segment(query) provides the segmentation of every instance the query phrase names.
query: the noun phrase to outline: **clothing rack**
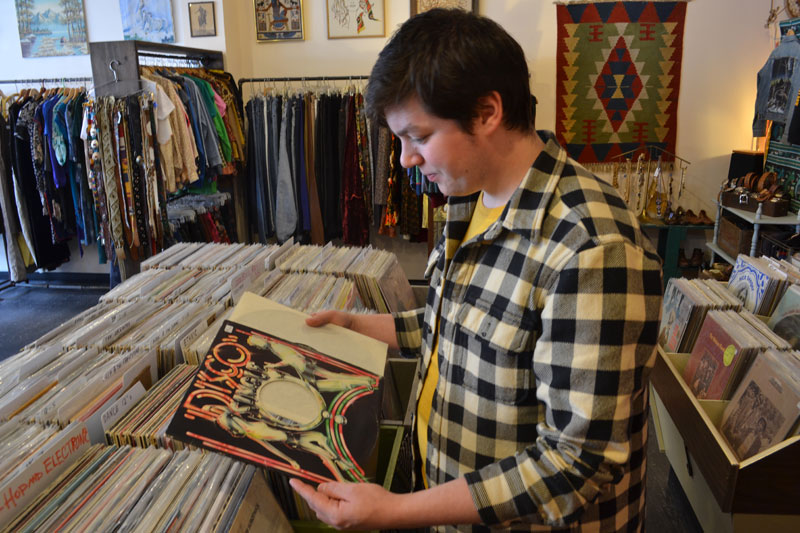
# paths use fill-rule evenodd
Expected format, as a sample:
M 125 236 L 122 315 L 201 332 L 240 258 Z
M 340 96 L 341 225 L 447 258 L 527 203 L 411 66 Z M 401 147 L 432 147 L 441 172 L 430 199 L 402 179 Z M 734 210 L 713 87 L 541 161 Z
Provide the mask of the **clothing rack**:
M 0 84 L 34 84 L 39 83 L 43 84 L 48 83 L 68 83 L 92 81 L 93 77 L 63 77 L 61 78 L 36 78 L 24 79 L 4 80 L 0 80 Z
M 240 93 L 242 93 L 243 85 L 247 83 L 284 82 L 295 82 L 318 81 L 340 81 L 361 80 L 365 80 L 369 78 L 369 76 L 363 75 L 357 75 L 353 76 L 313 76 L 291 77 L 271 77 L 249 78 L 241 78 L 238 83 Z
M 128 91 L 123 91 L 124 85 L 120 85 L 119 82 L 139 80 L 139 67 L 147 65 L 140 60 L 147 58 L 156 58 L 180 61 L 196 61 L 206 68 L 215 69 L 224 69 L 223 53 L 219 51 L 194 48 L 174 45 L 131 40 L 133 41 L 124 41 L 93 42 L 89 44 L 93 75 L 96 89 L 103 89 L 96 91 L 96 96 L 125 96 Z
M 178 61 L 195 61 L 209 69 L 225 69 L 222 51 L 194 48 L 176 45 L 133 40 L 122 41 L 89 42 L 89 50 L 95 87 L 95 94 L 98 98 L 106 96 L 123 97 L 130 93 L 131 84 L 122 82 L 140 81 L 140 66 L 151 66 L 143 60 L 151 58 Z M 139 271 L 139 264 L 128 259 L 118 262 L 121 279 L 124 280 Z

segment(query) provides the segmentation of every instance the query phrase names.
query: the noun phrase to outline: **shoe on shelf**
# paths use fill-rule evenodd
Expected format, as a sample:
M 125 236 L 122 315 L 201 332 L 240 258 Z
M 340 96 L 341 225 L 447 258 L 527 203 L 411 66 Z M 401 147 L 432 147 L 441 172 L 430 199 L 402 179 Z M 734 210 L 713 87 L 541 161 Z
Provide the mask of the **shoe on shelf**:
M 678 262 L 678 266 L 681 267 L 686 267 L 690 266 L 690 262 L 687 258 L 685 254 L 685 250 L 681 247 L 679 250 Z
M 699 218 L 691 209 L 687 209 L 685 213 L 683 218 L 685 224 L 696 225 L 701 223 Z
M 713 225 L 714 221 L 709 217 L 707 215 L 705 211 L 706 210 L 700 210 L 699 215 L 698 213 L 697 217 L 700 221 L 699 223 L 703 225 Z
M 692 255 L 688 262 L 690 266 L 699 267 L 703 264 L 704 260 L 704 254 L 701 248 L 694 248 Z

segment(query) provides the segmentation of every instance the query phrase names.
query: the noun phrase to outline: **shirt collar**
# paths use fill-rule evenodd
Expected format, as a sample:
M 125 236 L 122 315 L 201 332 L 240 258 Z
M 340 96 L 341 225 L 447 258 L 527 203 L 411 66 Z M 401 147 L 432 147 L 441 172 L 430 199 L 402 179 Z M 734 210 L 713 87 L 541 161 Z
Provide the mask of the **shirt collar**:
M 552 198 L 567 160 L 567 152 L 556 142 L 553 132 L 542 130 L 537 132 L 545 145 L 517 189 L 513 194 L 498 221 L 492 224 L 485 233 L 484 238 L 495 239 L 503 228 L 532 240 L 537 240 L 540 234 L 547 206 Z M 470 220 L 480 193 L 475 193 L 467 197 L 448 197 L 448 239 L 462 239 Z

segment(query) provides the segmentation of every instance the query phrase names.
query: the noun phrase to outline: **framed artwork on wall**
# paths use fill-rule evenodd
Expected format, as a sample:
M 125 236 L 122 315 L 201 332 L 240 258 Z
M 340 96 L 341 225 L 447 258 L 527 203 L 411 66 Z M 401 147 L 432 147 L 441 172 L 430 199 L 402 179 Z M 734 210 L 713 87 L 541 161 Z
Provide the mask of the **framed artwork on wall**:
M 122 19 L 124 40 L 137 40 L 161 43 L 171 43 L 175 42 L 171 0 L 149 0 L 145 2 L 138 0 L 118 0 Z
M 190 32 L 192 37 L 198 37 L 217 36 L 215 16 L 215 6 L 213 1 L 206 1 L 204 2 L 191 2 L 188 4 L 190 23 Z
M 477 13 L 479 0 L 410 0 L 411 8 L 410 12 L 411 16 L 421 13 L 434 8 L 458 8 Z
M 15 1 L 22 58 L 57 56 L 82 55 L 88 54 L 88 49 L 83 0 L 68 0 L 56 2 L 46 0 Z
M 256 28 L 256 42 L 270 42 L 300 40 L 304 39 L 302 4 L 302 0 L 254 0 Z
M 326 0 L 328 39 L 366 37 L 385 37 L 385 15 L 384 0 Z

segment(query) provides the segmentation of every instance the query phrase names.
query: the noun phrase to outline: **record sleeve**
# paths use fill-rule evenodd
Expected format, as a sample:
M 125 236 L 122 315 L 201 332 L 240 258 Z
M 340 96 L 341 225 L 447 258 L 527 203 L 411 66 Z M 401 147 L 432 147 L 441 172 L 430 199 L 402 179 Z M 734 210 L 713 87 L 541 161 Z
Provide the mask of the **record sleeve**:
M 247 292 L 219 331 L 167 430 L 167 434 L 177 439 L 314 482 L 333 481 L 372 481 L 375 477 L 377 436 L 386 353 L 385 344 L 333 325 L 315 329 L 304 324 L 306 315 Z

